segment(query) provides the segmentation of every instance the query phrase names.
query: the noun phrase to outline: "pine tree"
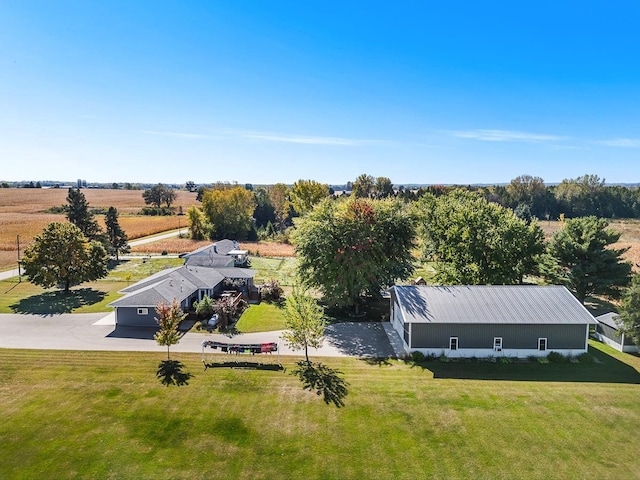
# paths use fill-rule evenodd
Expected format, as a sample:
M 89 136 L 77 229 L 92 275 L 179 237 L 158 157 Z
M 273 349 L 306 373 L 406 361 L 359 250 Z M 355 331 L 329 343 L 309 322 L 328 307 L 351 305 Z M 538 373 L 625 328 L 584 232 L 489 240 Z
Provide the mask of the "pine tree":
M 70 188 L 68 192 L 67 199 L 68 204 L 66 208 L 67 214 L 67 220 L 77 226 L 86 237 L 91 240 L 97 240 L 101 241 L 102 232 L 100 227 L 94 217 L 94 215 L 89 209 L 89 205 L 83 193 L 78 189 Z
M 128 237 L 119 224 L 118 217 L 118 213 L 116 207 L 109 207 L 108 211 L 105 217 L 106 231 L 112 251 L 115 255 L 117 261 L 119 258 L 119 253 L 127 253 L 131 250 L 128 244 Z

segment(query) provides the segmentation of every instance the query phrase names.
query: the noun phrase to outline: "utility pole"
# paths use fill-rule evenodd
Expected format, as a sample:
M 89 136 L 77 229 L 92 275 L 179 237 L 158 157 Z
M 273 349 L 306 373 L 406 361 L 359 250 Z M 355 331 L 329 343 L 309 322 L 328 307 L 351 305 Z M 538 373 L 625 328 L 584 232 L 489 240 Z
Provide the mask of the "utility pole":
M 18 234 L 17 237 L 17 254 L 19 279 L 19 283 L 21 283 L 21 274 L 20 255 L 20 238 Z

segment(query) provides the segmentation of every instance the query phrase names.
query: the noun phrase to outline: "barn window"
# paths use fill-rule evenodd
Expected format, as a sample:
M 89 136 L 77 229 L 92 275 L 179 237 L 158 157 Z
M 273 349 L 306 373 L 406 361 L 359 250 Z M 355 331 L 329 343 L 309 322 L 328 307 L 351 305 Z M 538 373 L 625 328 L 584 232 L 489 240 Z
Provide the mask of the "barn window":
M 452 350 L 457 350 L 458 348 L 458 337 L 450 337 L 449 345 L 449 349 Z
M 541 351 L 546 351 L 547 349 L 547 338 L 539 338 L 538 341 L 538 350 Z
M 148 308 L 138 308 L 137 310 L 137 314 L 140 315 L 148 315 Z
M 502 337 L 494 337 L 493 348 L 496 351 L 502 351 Z

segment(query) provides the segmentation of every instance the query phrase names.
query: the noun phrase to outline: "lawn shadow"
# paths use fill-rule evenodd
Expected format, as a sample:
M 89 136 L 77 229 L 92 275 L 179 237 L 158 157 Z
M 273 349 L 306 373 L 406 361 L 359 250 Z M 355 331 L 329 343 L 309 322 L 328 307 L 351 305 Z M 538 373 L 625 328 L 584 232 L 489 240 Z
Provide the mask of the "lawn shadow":
M 156 375 L 160 382 L 167 387 L 171 385 L 181 386 L 188 385 L 188 381 L 193 375 L 182 370 L 184 366 L 180 361 L 174 360 L 164 360 L 159 363 Z
M 297 362 L 298 368 L 294 369 L 291 373 L 299 378 L 303 385 L 303 390 L 315 391 L 318 396 L 322 395 L 325 403 L 330 404 L 332 403 L 339 408 L 345 405 L 344 400 L 348 393 L 347 387 L 349 384 L 342 377 L 342 372 L 327 366 L 319 362 L 316 363 L 303 360 Z
M 14 313 L 27 314 L 54 315 L 58 314 L 69 313 L 78 308 L 95 304 L 104 300 L 106 293 L 92 288 L 82 288 L 65 292 L 61 290 L 49 291 L 22 299 L 14 304 L 9 306 Z
M 493 380 L 506 381 L 568 382 L 593 383 L 609 383 L 640 384 L 640 373 L 637 369 L 597 348 L 589 347 L 589 353 L 595 358 L 592 363 L 571 362 L 557 363 L 542 363 L 526 361 L 508 363 L 480 361 L 454 361 L 442 362 L 438 360 L 419 362 L 412 362 L 413 366 L 430 371 L 435 379 Z

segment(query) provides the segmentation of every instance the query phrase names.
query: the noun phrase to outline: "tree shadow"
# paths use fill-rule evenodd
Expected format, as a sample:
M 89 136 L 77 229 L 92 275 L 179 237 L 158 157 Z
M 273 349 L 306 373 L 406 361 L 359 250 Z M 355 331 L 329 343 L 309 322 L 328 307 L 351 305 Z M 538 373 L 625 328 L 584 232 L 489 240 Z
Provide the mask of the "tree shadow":
M 184 366 L 180 361 L 174 360 L 164 360 L 159 363 L 156 375 L 160 382 L 167 387 L 171 385 L 181 386 L 188 385 L 188 381 L 192 376 L 192 374 L 182 371 Z
M 61 290 L 49 291 L 22 299 L 16 303 L 9 306 L 14 313 L 30 314 L 52 315 L 57 314 L 70 313 L 74 310 L 84 306 L 92 305 L 101 302 L 105 297 L 107 293 L 89 288 L 83 288 L 66 292 Z
M 345 405 L 344 399 L 348 393 L 347 387 L 349 384 L 342 377 L 342 372 L 327 366 L 319 362 L 316 363 L 303 360 L 297 362 L 298 368 L 292 370 L 291 374 L 297 376 L 302 383 L 304 390 L 315 391 L 318 396 L 322 395 L 325 403 L 330 404 L 332 403 L 339 408 Z

